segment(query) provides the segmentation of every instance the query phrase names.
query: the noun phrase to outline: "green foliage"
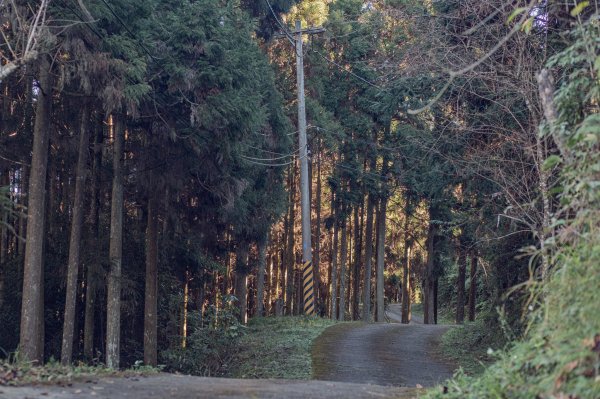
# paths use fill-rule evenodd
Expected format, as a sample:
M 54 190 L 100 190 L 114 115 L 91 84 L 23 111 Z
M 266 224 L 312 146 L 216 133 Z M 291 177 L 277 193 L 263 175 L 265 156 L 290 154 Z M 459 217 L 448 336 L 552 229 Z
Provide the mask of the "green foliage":
M 186 340 L 186 347 L 181 347 L 182 338 L 176 336 L 171 348 L 160 352 L 160 361 L 165 364 L 166 370 L 194 375 L 207 376 L 222 376 L 227 375 L 233 361 L 235 354 L 241 350 L 241 338 L 245 333 L 245 326 L 239 322 L 236 313 L 237 309 L 234 305 L 234 297 L 225 298 L 221 310 L 212 305 L 204 316 L 191 315 L 188 319 L 190 333 Z
M 235 378 L 274 378 L 297 379 L 310 379 L 312 375 L 311 358 L 311 350 L 313 341 L 328 327 L 336 323 L 333 320 L 301 316 L 296 317 L 256 318 L 251 320 L 248 326 L 248 333 L 241 338 L 240 345 L 240 351 L 236 355 L 233 363 L 233 367 L 228 376 Z

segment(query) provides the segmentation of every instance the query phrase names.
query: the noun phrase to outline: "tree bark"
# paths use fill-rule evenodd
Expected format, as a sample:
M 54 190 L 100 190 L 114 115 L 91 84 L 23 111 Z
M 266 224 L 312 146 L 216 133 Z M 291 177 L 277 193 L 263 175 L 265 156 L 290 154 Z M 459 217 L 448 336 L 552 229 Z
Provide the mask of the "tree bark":
M 247 286 L 248 264 L 248 255 L 249 249 L 247 243 L 242 241 L 238 245 L 236 252 L 235 282 L 235 295 L 238 301 L 239 318 L 242 323 L 246 323 L 247 319 Z
M 52 104 L 52 82 L 49 59 L 43 56 L 40 63 L 39 85 L 40 89 L 38 93 L 29 184 L 29 196 L 27 222 L 27 230 L 24 268 L 23 291 L 20 330 L 20 342 L 19 346 L 20 354 L 25 361 L 41 363 L 44 357 L 43 332 L 43 251 L 45 232 L 46 179 L 48 160 L 48 153 L 51 124 L 50 119 Z
M 457 298 L 456 321 L 457 324 L 464 324 L 465 295 L 466 264 L 467 261 L 466 254 L 462 246 L 459 250 L 458 266 L 457 289 Z
M 383 322 L 385 319 L 384 285 L 384 273 L 385 241 L 386 223 L 387 201 L 387 197 L 383 196 L 381 199 L 378 219 L 377 224 L 377 231 L 378 239 L 377 237 L 376 264 L 376 293 L 377 309 L 376 322 Z
M 120 116 L 114 117 L 113 170 L 110 234 L 109 245 L 109 257 L 110 269 L 108 274 L 107 295 L 107 319 L 106 342 L 106 363 L 108 368 L 119 369 L 120 353 L 121 298 L 121 277 L 122 255 L 123 220 L 123 166 L 124 126 Z
M 331 274 L 330 283 L 331 287 L 330 300 L 330 318 L 337 319 L 338 299 L 337 295 L 338 289 L 337 282 L 338 278 L 337 265 L 338 239 L 338 225 L 336 208 L 335 201 L 335 196 L 332 191 L 332 210 L 334 223 L 333 226 L 333 233 L 331 257 Z
M 73 201 L 71 231 L 70 236 L 68 263 L 68 270 L 62 342 L 61 357 L 61 363 L 68 366 L 72 360 L 77 288 L 77 282 L 80 265 L 80 253 L 84 212 L 84 194 L 87 175 L 87 170 L 89 139 L 89 116 L 90 118 L 89 106 L 84 104 L 82 109 L 80 131 L 80 139 L 78 153 L 78 159 L 76 169 L 75 192 Z
M 286 271 L 285 275 L 286 279 L 285 292 L 285 308 L 287 315 L 293 315 L 293 310 L 292 305 L 294 294 L 294 269 L 295 264 L 294 241 L 295 208 L 295 174 L 296 166 L 291 168 L 290 183 L 290 205 L 288 222 L 287 243 L 287 248 L 288 252 L 287 254 Z
M 477 255 L 473 254 L 471 259 L 470 276 L 469 301 L 469 313 L 468 317 L 469 321 L 475 321 L 476 299 L 476 291 L 477 287 L 476 276 L 478 264 L 478 259 Z
M 146 240 L 146 265 L 145 288 L 144 315 L 144 364 L 152 366 L 157 366 L 157 321 L 158 272 L 158 200 L 153 192 L 148 200 L 147 217 Z
M 341 231 L 340 268 L 340 275 L 339 298 L 339 307 L 338 311 L 339 313 L 338 320 L 344 321 L 345 317 L 346 301 L 346 285 L 347 265 L 346 267 L 348 251 L 347 232 L 347 223 L 345 217 L 345 213 L 346 212 L 342 211 Z
M 408 235 L 408 214 L 405 215 L 406 220 L 405 225 L 405 241 L 404 254 L 403 275 L 402 298 L 402 311 L 401 322 L 404 324 L 409 324 L 411 317 L 411 287 L 410 283 L 411 263 L 411 255 L 412 243 Z
M 363 290 L 364 294 L 363 299 L 363 321 L 370 322 L 371 314 L 370 310 L 371 306 L 371 290 L 372 268 L 373 242 L 373 228 L 374 206 L 375 199 L 371 193 L 368 198 L 366 221 L 365 246 L 365 260 L 364 285 Z
M 317 314 L 321 314 L 324 308 L 324 299 L 325 297 L 321 291 L 320 257 L 321 243 L 320 237 L 321 233 L 321 194 L 322 190 L 321 183 L 321 163 L 320 148 L 318 148 L 317 175 L 316 197 L 315 201 L 316 205 L 315 236 L 313 240 L 314 244 L 313 263 L 314 286 L 315 304 L 315 310 Z
M 264 238 L 258 242 L 258 254 L 259 258 L 258 260 L 257 283 L 257 311 L 256 315 L 260 317 L 264 316 L 264 296 L 265 278 L 265 274 L 267 259 L 267 243 L 268 239 L 266 233 Z
M 92 240 L 92 246 L 95 256 L 88 266 L 86 276 L 85 312 L 84 321 L 84 357 L 90 362 L 93 358 L 95 308 L 96 295 L 98 279 L 98 271 L 100 267 L 99 255 L 100 251 L 99 245 L 100 231 L 99 217 L 100 211 L 100 178 L 102 162 L 102 146 L 103 136 L 102 125 L 98 124 L 96 128 L 96 135 L 94 145 L 93 173 L 91 195 L 91 201 L 90 214 L 88 219 Z
M 433 279 L 434 257 L 434 244 L 436 232 L 436 226 L 430 221 L 428 230 L 427 245 L 427 260 L 423 291 L 424 324 L 434 324 L 434 283 Z M 431 217 L 431 211 L 430 213 L 430 219 Z
M 352 293 L 352 319 L 357 321 L 360 317 L 359 303 L 360 301 L 360 283 L 362 279 L 361 272 L 361 258 L 362 246 L 361 233 L 362 227 L 359 216 L 359 206 L 355 206 L 354 210 L 354 268 L 352 284 L 353 284 Z

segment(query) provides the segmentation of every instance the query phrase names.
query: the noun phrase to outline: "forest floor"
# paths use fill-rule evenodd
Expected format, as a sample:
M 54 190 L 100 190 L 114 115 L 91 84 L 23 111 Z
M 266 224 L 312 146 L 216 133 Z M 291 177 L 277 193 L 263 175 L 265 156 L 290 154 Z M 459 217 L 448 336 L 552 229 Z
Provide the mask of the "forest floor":
M 451 326 L 423 325 L 420 315 L 414 315 L 411 325 L 399 324 L 400 310 L 397 305 L 391 305 L 388 314 L 392 322 L 371 324 L 359 323 L 339 323 L 328 328 L 314 342 L 312 349 L 312 368 L 315 380 L 206 378 L 162 373 L 154 375 L 121 377 L 109 376 L 80 379 L 67 383 L 49 385 L 41 384 L 17 387 L 0 385 L 0 399 L 13 399 L 47 398 L 51 399 L 100 398 L 129 398 L 133 399 L 174 398 L 327 398 L 335 399 L 384 398 L 408 399 L 418 397 L 424 387 L 434 386 L 451 377 L 454 366 L 440 354 L 439 343 L 441 337 Z
M 393 323 L 350 323 L 338 324 L 328 329 L 318 338 L 313 347 L 313 362 L 314 378 L 321 380 L 362 383 L 393 386 L 416 387 L 432 387 L 452 377 L 455 366 L 442 355 L 439 346 L 442 335 L 451 327 L 447 325 L 422 325 L 422 318 L 415 314 L 410 325 L 399 324 L 400 314 L 399 305 L 391 305 L 388 314 Z

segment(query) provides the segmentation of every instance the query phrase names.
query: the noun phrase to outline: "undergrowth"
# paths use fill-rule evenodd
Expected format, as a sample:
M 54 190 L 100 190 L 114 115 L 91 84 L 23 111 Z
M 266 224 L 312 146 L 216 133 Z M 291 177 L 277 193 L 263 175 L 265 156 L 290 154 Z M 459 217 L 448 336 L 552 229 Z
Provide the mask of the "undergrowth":
M 227 376 L 237 378 L 272 378 L 295 379 L 310 379 L 312 375 L 311 354 L 312 342 L 328 327 L 336 323 L 332 320 L 302 316 L 284 317 L 255 318 L 250 321 L 245 335 L 241 338 L 238 352 L 232 362 L 232 368 Z

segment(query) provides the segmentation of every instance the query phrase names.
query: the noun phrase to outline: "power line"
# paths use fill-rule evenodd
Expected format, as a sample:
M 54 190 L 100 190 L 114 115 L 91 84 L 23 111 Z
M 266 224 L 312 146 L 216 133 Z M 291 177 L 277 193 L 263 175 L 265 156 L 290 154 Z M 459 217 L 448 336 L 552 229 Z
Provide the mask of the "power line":
M 275 20 L 282 30 L 284 34 L 293 46 L 296 47 L 294 38 L 291 35 L 287 29 L 279 19 L 274 11 L 273 7 L 272 6 L 268 0 L 265 0 L 265 1 L 269 8 L 271 13 L 273 16 Z

